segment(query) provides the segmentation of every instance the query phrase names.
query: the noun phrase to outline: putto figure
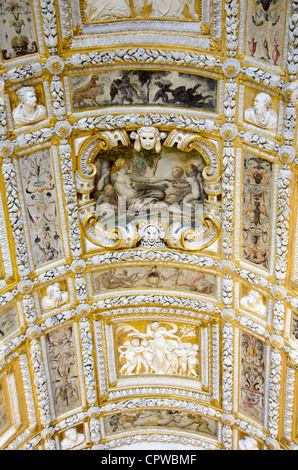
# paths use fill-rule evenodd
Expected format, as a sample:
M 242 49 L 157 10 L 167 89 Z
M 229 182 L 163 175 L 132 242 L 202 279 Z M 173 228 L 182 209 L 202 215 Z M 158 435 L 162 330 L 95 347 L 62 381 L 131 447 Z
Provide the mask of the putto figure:
M 277 114 L 271 109 L 270 109 L 272 101 L 270 95 L 266 93 L 262 92 L 257 94 L 254 101 L 254 108 L 250 108 L 245 111 L 245 120 L 249 123 L 265 129 L 275 129 L 277 124 Z
M 32 87 L 22 87 L 16 91 L 16 93 L 19 99 L 19 103 L 13 111 L 13 118 L 15 126 L 21 126 L 35 123 L 40 121 L 46 118 L 46 109 L 44 105 L 37 104 L 37 99 L 35 89 Z
M 242 307 L 255 313 L 265 316 L 266 312 L 266 307 L 263 303 L 261 294 L 260 293 L 253 290 L 250 290 L 248 294 L 248 295 L 243 297 L 240 302 Z
M 85 442 L 84 434 L 78 433 L 76 428 L 74 426 L 73 428 L 67 429 L 65 432 L 65 436 L 61 443 L 61 449 L 64 450 L 68 450 L 73 449 Z
M 46 296 L 42 298 L 42 306 L 43 310 L 47 310 L 59 307 L 68 301 L 68 293 L 65 291 L 60 291 L 60 288 L 59 283 L 53 283 L 55 284 L 49 286 L 47 289 L 47 294 Z

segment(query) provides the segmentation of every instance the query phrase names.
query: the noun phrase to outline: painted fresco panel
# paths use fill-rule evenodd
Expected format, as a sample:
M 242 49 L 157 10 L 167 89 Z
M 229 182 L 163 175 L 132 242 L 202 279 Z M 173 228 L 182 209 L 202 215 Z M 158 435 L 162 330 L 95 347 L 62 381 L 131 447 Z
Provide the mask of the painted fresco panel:
M 164 266 L 128 266 L 124 268 L 111 268 L 107 270 L 92 273 L 93 287 L 94 293 L 99 293 L 115 289 L 148 288 L 161 288 L 173 290 L 182 290 L 215 296 L 216 294 L 216 279 L 215 275 L 204 273 L 199 271 L 177 268 L 172 268 Z
M 242 238 L 241 242 L 242 248 L 242 258 L 268 270 L 269 262 L 270 236 L 271 225 L 270 222 L 272 194 L 272 163 L 244 152 L 243 161 L 242 201 Z
M 46 338 L 48 351 L 51 377 L 53 388 L 56 410 L 58 415 L 67 412 L 80 405 L 79 382 L 78 382 L 76 358 L 72 326 L 67 326 L 53 332 L 47 334 Z
M 146 218 L 149 211 L 151 220 L 163 217 L 165 222 L 169 222 L 170 217 L 181 222 L 182 215 L 185 219 L 183 224 L 199 223 L 200 219 L 198 214 L 203 203 L 204 196 L 202 170 L 205 166 L 205 162 L 199 153 L 195 150 L 186 153 L 176 148 L 162 147 L 160 152 L 142 149 L 138 152 L 134 150 L 132 146 L 127 147 L 120 146 L 104 153 L 95 162 L 97 170 L 96 189 L 92 194 L 96 203 L 96 212 L 99 222 L 108 226 L 122 225 Z
M 273 65 L 281 67 L 284 36 L 285 20 L 286 15 L 287 1 L 283 0 L 248 0 L 247 8 L 246 27 L 246 54 L 252 57 L 263 61 Z
M 144 321 L 139 322 L 123 323 L 117 325 L 115 333 L 115 342 L 118 352 L 118 362 L 119 374 L 123 376 L 128 376 L 134 374 L 158 374 L 176 376 L 184 376 L 190 378 L 199 378 L 200 370 L 200 345 L 199 330 L 196 325 L 154 321 L 150 322 Z
M 192 74 L 168 71 L 140 70 L 124 70 L 72 76 L 71 77 L 72 102 L 74 111 L 102 108 L 108 106 L 164 106 L 179 107 L 199 109 L 203 111 L 216 112 L 217 108 L 217 80 L 206 77 Z
M 298 340 L 298 315 L 294 313 L 293 313 L 291 329 L 291 335 L 293 339 Z
M 36 38 L 32 5 L 30 0 L 15 1 L 9 0 L 1 0 L 0 5 L 0 38 L 2 54 L 4 60 L 7 60 L 38 52 Z
M 140 410 L 118 413 L 114 415 L 105 417 L 105 427 L 107 435 L 131 429 L 161 428 L 165 428 L 170 430 L 183 431 L 199 434 L 213 438 L 216 438 L 217 434 L 217 421 L 189 412 L 182 412 L 177 410 L 157 409 L 149 409 L 147 410 Z
M 263 342 L 252 336 L 243 332 L 241 334 L 241 353 L 240 390 L 240 410 L 246 414 L 262 423 L 264 415 L 264 376 L 265 346 Z
M 18 326 L 18 316 L 15 305 L 12 305 L 0 312 L 0 340 L 5 336 L 15 330 Z
M 61 258 L 63 255 L 63 248 L 60 225 L 53 169 L 52 164 L 50 149 L 43 149 L 35 152 L 27 156 L 20 159 L 20 166 L 24 192 L 25 204 L 26 208 L 34 262 L 35 266 L 39 266 Z
M 2 384 L 0 382 L 0 434 L 2 434 L 9 426 L 10 425 L 7 413 L 6 411 L 5 402 L 4 392 Z

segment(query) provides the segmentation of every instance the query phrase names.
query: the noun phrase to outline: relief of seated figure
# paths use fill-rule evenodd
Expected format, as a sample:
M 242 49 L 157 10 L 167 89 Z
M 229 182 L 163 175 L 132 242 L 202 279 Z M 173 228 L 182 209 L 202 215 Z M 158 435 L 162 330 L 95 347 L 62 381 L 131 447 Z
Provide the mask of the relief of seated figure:
M 129 18 L 131 15 L 131 11 L 128 5 L 125 0 L 86 0 L 87 6 L 85 12 L 87 16 L 90 21 L 99 20 L 103 20 L 109 18 Z
M 255 313 L 265 316 L 266 312 L 266 307 L 263 303 L 261 294 L 253 290 L 250 290 L 248 294 L 248 295 L 243 297 L 240 302 L 242 307 Z
M 54 283 L 56 284 L 50 285 L 47 289 L 47 294 L 46 296 L 42 298 L 42 306 L 43 310 L 48 310 L 50 309 L 59 307 L 65 303 L 68 299 L 68 293 L 65 291 L 60 291 L 60 288 L 59 283 Z
M 147 4 L 152 5 L 152 10 L 151 17 L 176 18 L 184 18 L 183 11 L 187 5 L 190 14 L 192 18 L 198 18 L 198 14 L 195 11 L 195 0 L 174 0 L 170 1 L 166 0 L 148 0 Z
M 22 126 L 35 123 L 40 121 L 46 119 L 46 110 L 45 106 L 37 104 L 37 99 L 35 89 L 32 87 L 22 87 L 16 91 L 16 93 L 19 99 L 19 103 L 14 109 L 12 113 L 15 126 Z

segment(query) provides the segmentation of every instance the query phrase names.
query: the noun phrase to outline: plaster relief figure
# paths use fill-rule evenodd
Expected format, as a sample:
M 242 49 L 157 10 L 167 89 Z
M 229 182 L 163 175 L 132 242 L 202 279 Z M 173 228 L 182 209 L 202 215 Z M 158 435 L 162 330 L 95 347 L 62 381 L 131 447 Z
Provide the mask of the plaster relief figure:
M 73 449 L 77 447 L 84 442 L 85 438 L 84 439 L 84 434 L 80 433 L 78 433 L 75 427 L 68 429 L 64 432 L 65 436 L 61 443 L 61 449 L 64 450 L 68 450 Z
M 144 222 L 138 227 L 138 233 L 141 238 L 141 246 L 150 247 L 160 247 L 165 245 L 163 241 L 166 235 L 165 231 L 163 227 L 159 225 L 151 223 L 151 224 Z
M 272 101 L 270 95 L 266 93 L 260 92 L 262 93 L 257 94 L 254 101 L 254 107 L 250 108 L 245 111 L 245 120 L 249 123 L 265 129 L 275 129 L 277 124 L 277 114 L 270 108 Z
M 257 442 L 255 439 L 249 436 L 245 436 L 245 439 L 240 440 L 239 443 L 239 449 L 242 450 L 259 450 Z
M 16 93 L 19 99 L 19 103 L 13 111 L 13 118 L 15 126 L 22 126 L 35 123 L 40 121 L 46 119 L 46 109 L 44 105 L 37 104 L 37 99 L 35 89 L 32 87 L 22 87 L 16 91 Z
M 266 307 L 263 303 L 261 294 L 259 292 L 252 290 L 250 290 L 247 296 L 243 297 L 240 302 L 242 307 L 260 315 L 265 316 L 266 312 Z
M 142 148 L 148 150 L 155 149 L 156 153 L 161 151 L 161 140 L 166 138 L 167 134 L 163 132 L 160 133 L 158 129 L 151 126 L 143 126 L 135 132 L 131 132 L 131 138 L 135 140 L 134 149 L 139 152 Z
M 145 334 L 128 324 L 120 325 L 117 329 L 117 333 L 122 332 L 128 332 L 127 337 L 133 337 L 132 340 L 125 340 L 122 345 L 118 348 L 119 354 L 119 360 L 124 363 L 120 369 L 120 374 L 126 375 L 144 373 L 164 374 L 197 377 L 199 345 L 197 343 L 185 342 L 181 341 L 183 337 L 194 337 L 196 334 L 194 328 L 185 326 L 181 330 L 182 333 L 180 337 L 175 334 L 178 330 L 177 325 L 170 323 L 171 330 L 156 321 L 147 325 Z
M 65 291 L 60 291 L 59 283 L 54 283 L 56 284 L 50 285 L 47 289 L 47 294 L 42 300 L 42 306 L 43 310 L 47 310 L 59 307 L 68 301 L 68 293 Z
M 151 17 L 176 18 L 183 18 L 184 16 L 183 12 L 186 6 L 188 7 L 190 15 L 194 18 L 198 18 L 198 14 L 195 11 L 195 0 L 173 0 L 170 2 L 167 0 L 149 0 L 148 3 L 150 6 L 152 3 L 152 10 Z
M 87 16 L 90 21 L 97 20 L 102 20 L 110 18 L 129 18 L 131 15 L 131 11 L 125 0 L 86 0 L 87 6 L 85 12 Z

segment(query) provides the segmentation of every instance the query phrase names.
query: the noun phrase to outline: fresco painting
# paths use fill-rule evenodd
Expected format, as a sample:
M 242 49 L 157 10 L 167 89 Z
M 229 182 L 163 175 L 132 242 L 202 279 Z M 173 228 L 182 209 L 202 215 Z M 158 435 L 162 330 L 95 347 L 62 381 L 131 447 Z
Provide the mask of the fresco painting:
M 293 312 L 292 320 L 291 331 L 291 335 L 293 339 L 298 340 L 298 315 L 294 313 Z
M 269 262 L 270 238 L 270 226 L 272 183 L 272 163 L 244 152 L 243 163 L 242 200 L 242 238 L 241 242 L 242 248 L 242 258 L 268 270 Z
M 262 424 L 264 415 L 264 376 L 265 346 L 263 342 L 252 336 L 243 332 L 241 334 L 241 359 L 240 382 L 240 402 L 239 406 L 240 410 Z
M 2 311 L 0 313 L 0 340 L 8 334 L 15 330 L 18 326 L 18 317 L 16 309 L 17 308 L 13 305 L 6 308 Z
M 35 152 L 19 160 L 24 190 L 24 195 L 31 241 L 34 262 L 35 266 L 39 266 L 61 258 L 63 255 L 63 247 L 60 227 L 54 176 L 51 158 L 51 154 L 49 149 L 44 149 Z
M 162 147 L 160 152 L 142 149 L 138 152 L 131 147 L 118 146 L 118 147 L 104 153 L 94 162 L 97 170 L 96 188 L 92 195 L 95 199 L 97 216 L 100 223 L 109 227 L 119 224 L 135 223 L 140 219 L 144 220 L 150 212 L 150 218 L 160 222 L 160 216 L 167 224 L 170 219 L 183 220 L 191 226 L 192 223 L 200 223 L 200 212 L 203 204 L 204 196 L 202 170 L 206 167 L 204 160 L 196 150 L 191 151 L 186 153 L 176 148 Z
M 216 295 L 216 279 L 215 275 L 193 270 L 178 268 L 172 268 L 165 266 L 154 266 L 145 266 L 137 267 L 130 266 L 119 268 L 111 268 L 107 270 L 92 273 L 93 292 L 97 294 L 103 292 L 115 289 L 148 288 L 158 288 L 180 290 L 184 290 L 214 296 Z
M 72 102 L 74 111 L 93 109 L 110 106 L 165 106 L 191 108 L 209 112 L 217 112 L 217 80 L 208 77 L 171 71 L 153 70 L 124 70 L 120 71 L 103 72 L 96 74 L 74 75 L 70 77 L 72 94 Z
M 24 56 L 29 54 L 33 54 L 38 52 L 31 0 L 14 1 L 12 0 L 1 0 L 0 5 L 0 38 L 2 54 L 4 60 L 12 59 Z
M 185 431 L 199 434 L 213 438 L 217 438 L 217 421 L 192 413 L 182 412 L 177 410 L 161 409 L 149 409 L 147 410 L 138 410 L 114 414 L 114 415 L 105 417 L 105 428 L 107 434 L 112 434 L 134 428 L 164 428 L 179 431 Z
M 77 370 L 75 348 L 73 334 L 73 330 L 71 326 L 67 326 L 47 334 L 46 337 L 49 361 L 52 385 L 53 385 L 54 399 L 57 414 L 59 415 L 71 410 L 80 405 L 79 383 L 77 374 Z
M 286 9 L 287 0 L 248 0 L 248 10 L 246 22 L 246 54 L 251 57 L 268 63 L 275 66 L 281 66 L 283 46 Z
M 3 386 L 0 382 L 0 434 L 2 434 L 9 426 L 10 425 L 8 417 L 6 410 L 4 393 Z
M 135 323 L 126 323 L 118 324 L 116 328 L 116 344 L 118 345 L 119 359 L 119 374 L 128 376 L 134 374 L 157 374 L 177 376 L 184 376 L 190 378 L 199 378 L 200 369 L 199 358 L 200 354 L 199 341 L 199 331 L 196 325 L 154 321 L 150 322 L 140 321 L 136 328 Z

